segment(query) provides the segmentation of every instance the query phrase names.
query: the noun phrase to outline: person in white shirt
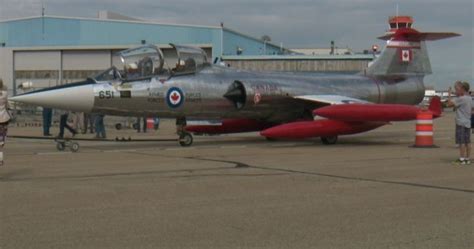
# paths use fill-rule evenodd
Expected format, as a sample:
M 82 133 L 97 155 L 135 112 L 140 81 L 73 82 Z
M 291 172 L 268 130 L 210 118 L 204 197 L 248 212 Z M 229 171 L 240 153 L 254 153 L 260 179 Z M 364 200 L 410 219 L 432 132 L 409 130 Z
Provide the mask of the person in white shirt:
M 3 147 L 4 147 L 8 130 L 8 126 L 10 119 L 11 121 L 11 116 L 9 112 L 8 111 L 8 93 L 6 88 L 3 84 L 3 80 L 1 78 L 0 80 L 0 165 L 1 167 L 4 163 Z
M 471 96 L 468 94 L 470 89 L 469 83 L 465 82 L 457 81 L 455 84 L 455 89 L 456 97 L 454 98 L 451 97 L 451 90 L 453 89 L 449 88 L 448 93 L 448 107 L 455 107 L 455 119 L 456 129 L 455 136 L 456 142 L 459 146 L 460 152 L 460 156 L 458 160 L 454 161 L 455 164 L 467 165 L 471 164 L 470 156 L 471 148 L 471 116 L 473 107 L 472 100 Z

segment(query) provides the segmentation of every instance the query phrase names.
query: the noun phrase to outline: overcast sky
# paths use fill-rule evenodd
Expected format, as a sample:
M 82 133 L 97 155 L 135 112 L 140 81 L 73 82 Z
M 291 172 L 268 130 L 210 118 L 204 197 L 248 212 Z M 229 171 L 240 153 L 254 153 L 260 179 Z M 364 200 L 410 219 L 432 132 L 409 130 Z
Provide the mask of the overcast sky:
M 415 19 L 415 27 L 423 31 L 449 31 L 461 33 L 462 37 L 430 43 L 429 48 L 434 74 L 424 81 L 429 85 L 435 85 L 439 88 L 445 88 L 455 80 L 468 80 L 474 84 L 474 34 L 474 0 L 307 0 L 169 0 L 9 0 L 0 0 L 0 20 L 41 14 L 42 2 L 46 8 L 46 14 L 53 15 L 83 17 L 96 17 L 98 10 L 108 10 L 143 19 L 165 22 L 188 24 L 219 25 L 223 21 L 226 26 L 259 37 L 265 34 L 269 35 L 276 44 L 283 42 L 285 47 L 328 47 L 331 40 L 335 40 L 338 47 L 348 46 L 358 51 L 369 48 L 374 44 L 384 45 L 382 41 L 378 41 L 374 38 L 387 30 L 387 17 L 396 13 L 396 5 L 399 4 L 399 14 L 412 15 Z

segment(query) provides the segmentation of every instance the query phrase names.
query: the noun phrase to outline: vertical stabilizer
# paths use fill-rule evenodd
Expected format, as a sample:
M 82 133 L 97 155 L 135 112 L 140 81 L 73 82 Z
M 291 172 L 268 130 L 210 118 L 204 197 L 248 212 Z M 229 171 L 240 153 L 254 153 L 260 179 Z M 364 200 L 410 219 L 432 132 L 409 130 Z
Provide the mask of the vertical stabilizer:
M 425 41 L 432 40 L 436 40 L 459 36 L 459 34 L 451 33 L 432 33 L 420 32 L 412 28 L 400 28 L 395 31 L 379 38 L 387 41 L 387 45 L 378 58 L 367 68 L 366 73 L 367 75 L 378 76 L 398 77 L 417 76 L 423 76 L 431 73 L 431 67 Z

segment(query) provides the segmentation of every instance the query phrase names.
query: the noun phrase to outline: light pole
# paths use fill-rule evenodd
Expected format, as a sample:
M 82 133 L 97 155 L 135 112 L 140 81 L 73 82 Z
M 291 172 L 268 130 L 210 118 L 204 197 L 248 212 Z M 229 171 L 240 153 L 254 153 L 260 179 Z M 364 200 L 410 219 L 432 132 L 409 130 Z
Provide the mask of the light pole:
M 267 54 L 266 51 L 267 40 L 265 38 L 264 43 L 264 47 L 263 54 L 266 55 Z

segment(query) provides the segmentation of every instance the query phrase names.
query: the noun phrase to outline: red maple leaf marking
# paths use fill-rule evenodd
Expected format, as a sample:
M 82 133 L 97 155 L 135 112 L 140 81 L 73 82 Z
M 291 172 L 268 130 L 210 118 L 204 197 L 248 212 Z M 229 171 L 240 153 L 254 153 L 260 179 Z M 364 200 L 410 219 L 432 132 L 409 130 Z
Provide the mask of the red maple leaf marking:
M 409 53 L 408 52 L 404 52 L 403 55 L 404 58 L 407 59 L 409 58 Z
M 177 102 L 180 98 L 179 94 L 178 94 L 175 92 L 173 92 L 173 94 L 171 96 L 172 101 Z

